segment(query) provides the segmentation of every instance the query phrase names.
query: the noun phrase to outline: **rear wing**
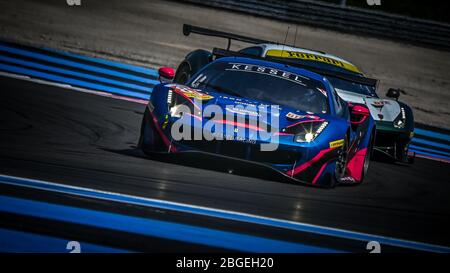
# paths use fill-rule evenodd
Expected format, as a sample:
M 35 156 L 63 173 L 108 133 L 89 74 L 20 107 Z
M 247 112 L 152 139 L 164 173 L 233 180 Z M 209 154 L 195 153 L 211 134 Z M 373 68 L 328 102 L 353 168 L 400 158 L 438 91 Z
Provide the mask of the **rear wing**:
M 231 40 L 235 40 L 247 43 L 254 44 L 279 44 L 279 43 L 271 41 L 254 38 L 240 35 L 236 34 L 230 33 L 199 27 L 187 24 L 183 24 L 183 35 L 188 36 L 192 33 L 208 36 L 218 37 L 228 39 L 228 43 L 227 50 L 229 50 L 231 45 Z
M 236 34 L 204 28 L 187 24 L 183 24 L 183 35 L 188 36 L 192 33 L 208 36 L 218 37 L 228 39 L 227 49 L 214 48 L 212 53 L 216 58 L 225 57 L 244 57 L 269 61 L 280 63 L 309 70 L 324 76 L 331 76 L 343 79 L 349 81 L 365 85 L 372 86 L 376 88 L 378 84 L 378 80 L 334 71 L 321 69 L 298 63 L 288 59 L 269 56 L 263 57 L 255 56 L 233 51 L 230 50 L 231 40 L 235 40 L 252 44 L 272 44 L 283 45 L 279 43 L 271 41 L 254 38 Z
M 323 69 L 321 69 L 296 62 L 285 58 L 273 57 L 272 56 L 260 57 L 255 56 L 233 51 L 226 49 L 214 48 L 212 53 L 216 58 L 227 57 L 243 57 L 268 61 L 275 62 L 283 64 L 308 70 L 321 75 L 325 76 L 331 76 L 345 80 L 365 85 L 371 86 L 377 88 L 378 80 L 370 78 L 339 72 Z

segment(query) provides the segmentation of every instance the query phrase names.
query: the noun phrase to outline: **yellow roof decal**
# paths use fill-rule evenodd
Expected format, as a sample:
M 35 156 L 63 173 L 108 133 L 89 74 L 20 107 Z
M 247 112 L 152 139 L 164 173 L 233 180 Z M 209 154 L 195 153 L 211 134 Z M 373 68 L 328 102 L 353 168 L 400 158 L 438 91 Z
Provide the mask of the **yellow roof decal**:
M 294 51 L 284 50 L 268 50 L 266 54 L 267 56 L 298 59 L 312 61 L 317 61 L 329 64 L 340 67 L 353 72 L 360 73 L 362 72 L 358 70 L 358 68 L 353 65 L 349 63 L 338 60 L 328 57 L 307 53 Z

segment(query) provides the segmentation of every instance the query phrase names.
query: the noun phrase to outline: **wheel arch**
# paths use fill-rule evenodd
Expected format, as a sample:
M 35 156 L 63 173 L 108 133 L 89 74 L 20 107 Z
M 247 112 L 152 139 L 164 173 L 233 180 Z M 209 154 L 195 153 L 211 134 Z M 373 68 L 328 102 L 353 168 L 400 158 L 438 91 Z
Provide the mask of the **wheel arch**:
M 180 73 L 186 72 L 184 70 L 184 66 L 188 66 L 189 76 L 195 75 L 195 74 L 212 61 L 213 56 L 211 52 L 201 49 L 200 49 L 193 51 L 186 55 L 185 59 L 183 60 L 177 68 L 174 79 L 179 79 L 180 77 Z

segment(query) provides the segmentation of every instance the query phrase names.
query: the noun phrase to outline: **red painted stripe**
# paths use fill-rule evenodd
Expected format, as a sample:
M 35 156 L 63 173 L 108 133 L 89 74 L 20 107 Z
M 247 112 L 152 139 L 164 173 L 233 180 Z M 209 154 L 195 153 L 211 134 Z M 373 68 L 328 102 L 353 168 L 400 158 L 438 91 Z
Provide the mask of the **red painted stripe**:
M 158 124 L 158 120 L 157 119 L 153 114 L 153 113 L 149 111 L 150 114 L 154 123 L 155 127 L 157 131 L 167 148 L 171 147 L 170 148 L 170 152 L 177 152 L 177 151 L 176 147 L 172 144 L 172 146 L 170 140 L 165 136 Z
M 299 166 L 287 172 L 287 174 L 291 176 L 296 175 L 301 172 L 310 167 L 311 167 L 311 165 L 320 160 L 324 155 L 333 150 L 334 150 L 333 148 L 329 148 L 327 149 L 321 150 L 315 157 Z
M 324 119 L 321 119 L 317 120 L 308 120 L 300 121 L 291 125 L 290 125 L 285 128 L 290 128 L 300 124 L 314 122 L 323 122 L 326 120 Z
M 316 184 L 317 182 L 317 181 L 323 172 L 326 167 L 329 163 L 329 161 L 324 164 L 323 165 L 319 171 L 316 175 L 312 182 L 312 184 Z
M 365 121 L 365 120 L 369 117 L 365 116 L 359 121 L 352 121 L 351 124 L 356 125 L 358 125 L 364 123 Z
M 430 160 L 437 161 L 445 163 L 450 163 L 450 160 L 443 159 L 429 156 L 416 153 L 415 157 L 422 158 Z
M 193 106 L 199 110 L 201 110 L 199 106 L 195 104 L 193 100 L 186 95 L 181 91 L 175 88 L 172 88 L 171 90 L 176 93 L 188 100 L 192 105 L 193 103 Z
M 186 115 L 190 116 L 200 121 L 202 121 L 202 118 L 196 115 L 194 115 L 190 113 L 186 113 Z
M 363 173 L 364 160 L 367 152 L 367 148 L 363 148 L 355 153 L 355 154 L 350 160 L 347 165 L 347 174 L 352 177 L 358 182 L 361 182 L 362 177 Z

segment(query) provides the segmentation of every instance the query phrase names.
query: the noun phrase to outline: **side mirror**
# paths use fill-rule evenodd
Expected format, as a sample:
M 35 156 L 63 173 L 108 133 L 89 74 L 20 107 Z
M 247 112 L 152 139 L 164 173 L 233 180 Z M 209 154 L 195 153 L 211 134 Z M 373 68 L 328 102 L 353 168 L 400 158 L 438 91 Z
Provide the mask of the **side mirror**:
M 159 77 L 158 80 L 162 83 L 171 83 L 173 80 L 175 75 L 175 71 L 173 68 L 167 67 L 163 67 L 158 70 Z
M 400 95 L 401 90 L 399 89 L 390 88 L 390 90 L 389 88 L 386 94 L 387 97 L 392 98 L 396 100 L 398 100 L 398 99 Z
M 351 124 L 354 125 L 358 125 L 363 123 L 370 115 L 370 111 L 366 106 L 360 105 L 349 105 L 350 109 Z

